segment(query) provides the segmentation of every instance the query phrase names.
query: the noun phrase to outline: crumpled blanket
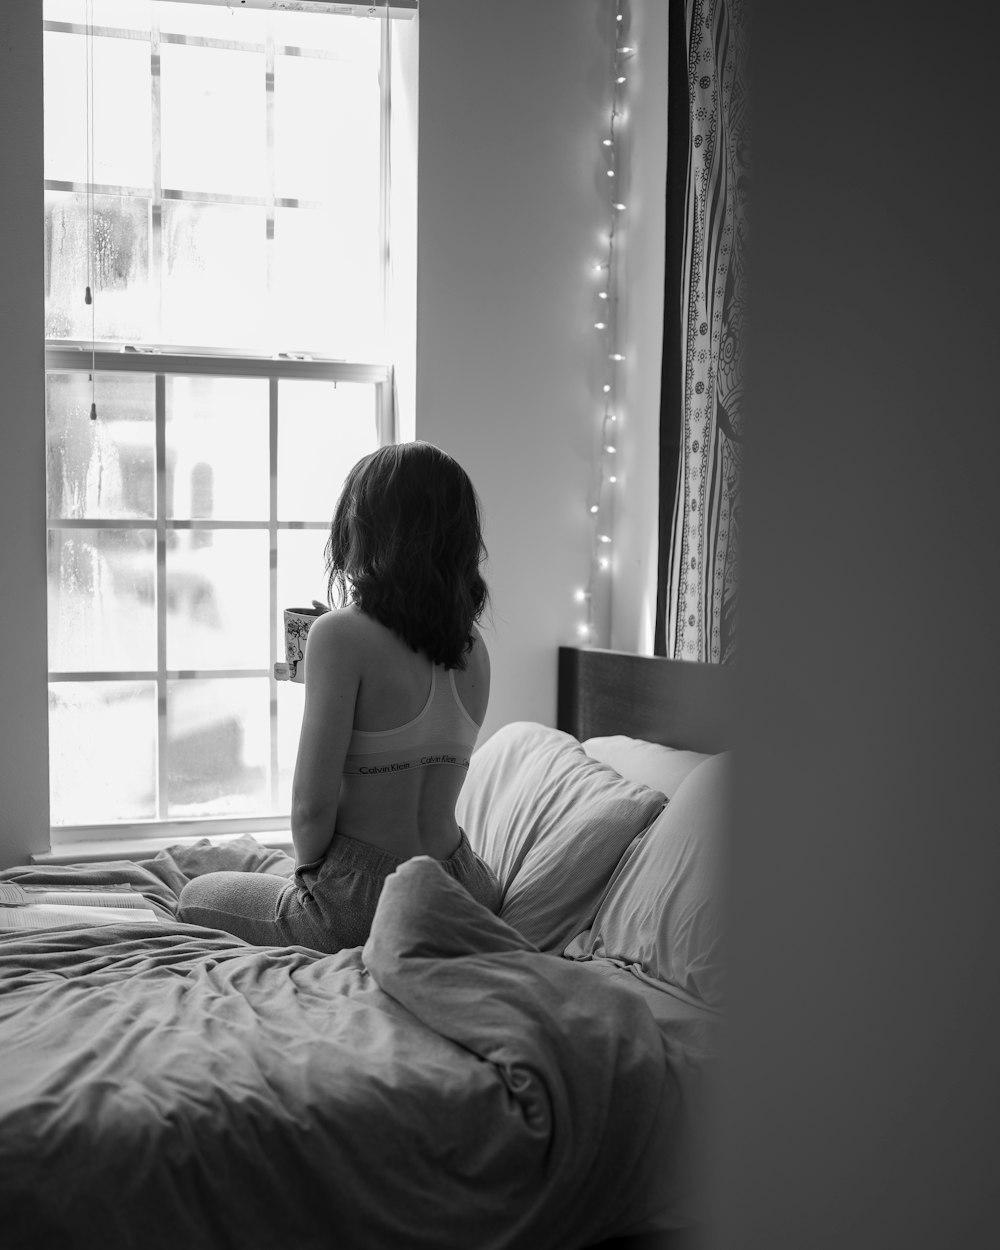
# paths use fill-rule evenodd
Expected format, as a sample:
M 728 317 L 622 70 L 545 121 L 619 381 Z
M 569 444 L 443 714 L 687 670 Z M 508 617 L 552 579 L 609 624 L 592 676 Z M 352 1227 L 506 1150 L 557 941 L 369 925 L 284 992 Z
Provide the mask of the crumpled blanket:
M 126 885 L 143 894 L 159 915 L 176 917 L 178 897 L 184 885 L 195 877 L 218 871 L 262 872 L 288 877 L 294 869 L 294 859 L 283 851 L 264 847 L 249 835 L 242 835 L 223 844 L 215 844 L 205 837 L 192 843 L 169 846 L 144 859 L 53 865 L 46 864 L 18 866 L 0 872 L 0 880 L 15 882 L 22 885 L 41 885 L 56 889 L 76 885 L 108 886 Z
M 655 1021 L 640 998 L 582 965 L 540 952 L 451 880 L 431 858 L 406 861 L 386 882 L 367 945 L 328 956 L 299 947 L 255 948 L 219 932 L 169 921 L 116 927 L 77 927 L 0 935 L 0 1231 L 8 1249 L 77 1246 L 268 1250 L 273 1246 L 461 1250 L 569 1250 L 655 1222 L 667 1185 L 679 1093 Z M 210 870 L 200 852 L 188 863 L 173 850 L 140 865 L 111 865 L 116 880 L 157 882 L 165 911 L 188 876 Z M 106 882 L 108 865 L 79 866 L 75 880 L 96 872 Z M 283 867 L 280 860 L 263 858 L 264 871 Z

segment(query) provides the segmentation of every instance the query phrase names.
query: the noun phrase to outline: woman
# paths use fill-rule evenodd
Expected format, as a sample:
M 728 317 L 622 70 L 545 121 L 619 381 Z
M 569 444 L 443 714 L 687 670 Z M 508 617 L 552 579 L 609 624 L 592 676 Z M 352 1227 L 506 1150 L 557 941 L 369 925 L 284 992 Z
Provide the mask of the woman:
M 485 556 L 478 499 L 469 478 L 453 459 L 428 442 L 387 446 L 363 458 L 349 473 L 335 512 L 326 549 L 329 597 L 341 606 L 318 617 L 308 634 L 305 656 L 305 705 L 293 783 L 291 823 L 297 864 L 293 880 L 262 874 L 221 872 L 194 879 L 181 891 L 179 917 L 184 921 L 220 928 L 259 945 L 298 944 L 329 952 L 365 943 L 385 878 L 407 857 L 431 855 L 480 902 L 496 912 L 501 894 L 495 873 L 473 853 L 454 813 L 489 698 L 490 665 L 477 623 L 489 597 L 479 566 Z

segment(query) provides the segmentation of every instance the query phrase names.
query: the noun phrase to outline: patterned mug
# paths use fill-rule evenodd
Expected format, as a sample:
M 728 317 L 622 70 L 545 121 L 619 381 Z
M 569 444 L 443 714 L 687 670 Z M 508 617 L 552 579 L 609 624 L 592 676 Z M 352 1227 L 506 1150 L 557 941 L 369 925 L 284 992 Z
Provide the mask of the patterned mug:
M 286 662 L 277 662 L 274 667 L 275 680 L 288 680 L 302 684 L 304 680 L 304 663 L 306 640 L 310 628 L 319 615 L 325 614 L 329 609 L 314 600 L 311 608 L 295 607 L 283 610 Z

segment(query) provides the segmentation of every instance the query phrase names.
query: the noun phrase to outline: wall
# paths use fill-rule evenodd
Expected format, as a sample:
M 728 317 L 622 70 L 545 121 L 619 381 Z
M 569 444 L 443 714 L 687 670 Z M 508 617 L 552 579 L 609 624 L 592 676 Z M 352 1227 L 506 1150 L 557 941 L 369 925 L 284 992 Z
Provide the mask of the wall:
M 831 9 L 807 22 L 797 0 L 754 5 L 754 158 L 751 340 L 740 671 L 745 685 L 737 826 L 730 859 L 733 999 L 715 1246 L 736 1250 L 933 1250 L 994 1244 L 1000 1171 L 1000 1065 L 997 1060 L 1000 849 L 997 815 L 996 475 L 1000 446 L 995 380 L 998 273 L 994 144 L 1000 122 L 995 43 L 980 37 L 993 10 L 971 3 L 945 24 L 940 6 L 896 2 Z
M 494 606 L 492 631 L 493 691 L 484 734 L 514 719 L 555 720 L 556 646 L 573 641 L 580 612 L 572 594 L 588 580 L 590 549 L 589 493 L 598 416 L 593 379 L 595 276 L 588 266 L 601 253 L 600 232 L 607 227 L 599 141 L 607 122 L 609 7 L 598 0 L 551 0 L 543 5 L 524 0 L 421 0 L 420 25 L 417 398 L 417 434 L 451 452 L 467 468 L 483 500 Z
M 44 321 L 42 272 L 43 250 L 42 31 L 36 0 L 7 0 L 0 8 L 0 169 L 4 170 L 0 259 L 0 356 L 3 379 L 3 453 L 0 457 L 0 532 L 4 536 L 0 563 L 0 652 L 5 658 L 0 723 L 0 866 L 23 861 L 30 852 L 48 849 L 46 642 L 44 385 L 43 362 Z
M 415 439 L 417 228 L 416 199 L 417 189 L 419 45 L 419 18 L 393 21 L 390 26 L 390 87 L 391 91 L 389 220 L 391 242 L 387 291 L 387 320 L 388 356 L 394 362 L 397 412 L 397 433 L 401 442 Z

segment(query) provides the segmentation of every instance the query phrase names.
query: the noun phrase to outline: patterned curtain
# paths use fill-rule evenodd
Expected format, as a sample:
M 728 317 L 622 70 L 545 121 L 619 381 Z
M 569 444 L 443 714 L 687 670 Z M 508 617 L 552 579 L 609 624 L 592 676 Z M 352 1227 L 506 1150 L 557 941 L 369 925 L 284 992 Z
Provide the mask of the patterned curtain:
M 746 0 L 671 0 L 667 185 L 666 287 L 661 402 L 660 546 L 655 643 L 656 653 L 680 659 L 726 663 L 735 655 L 743 386 L 743 353 L 746 295 L 745 273 L 746 199 L 749 140 L 746 92 Z

